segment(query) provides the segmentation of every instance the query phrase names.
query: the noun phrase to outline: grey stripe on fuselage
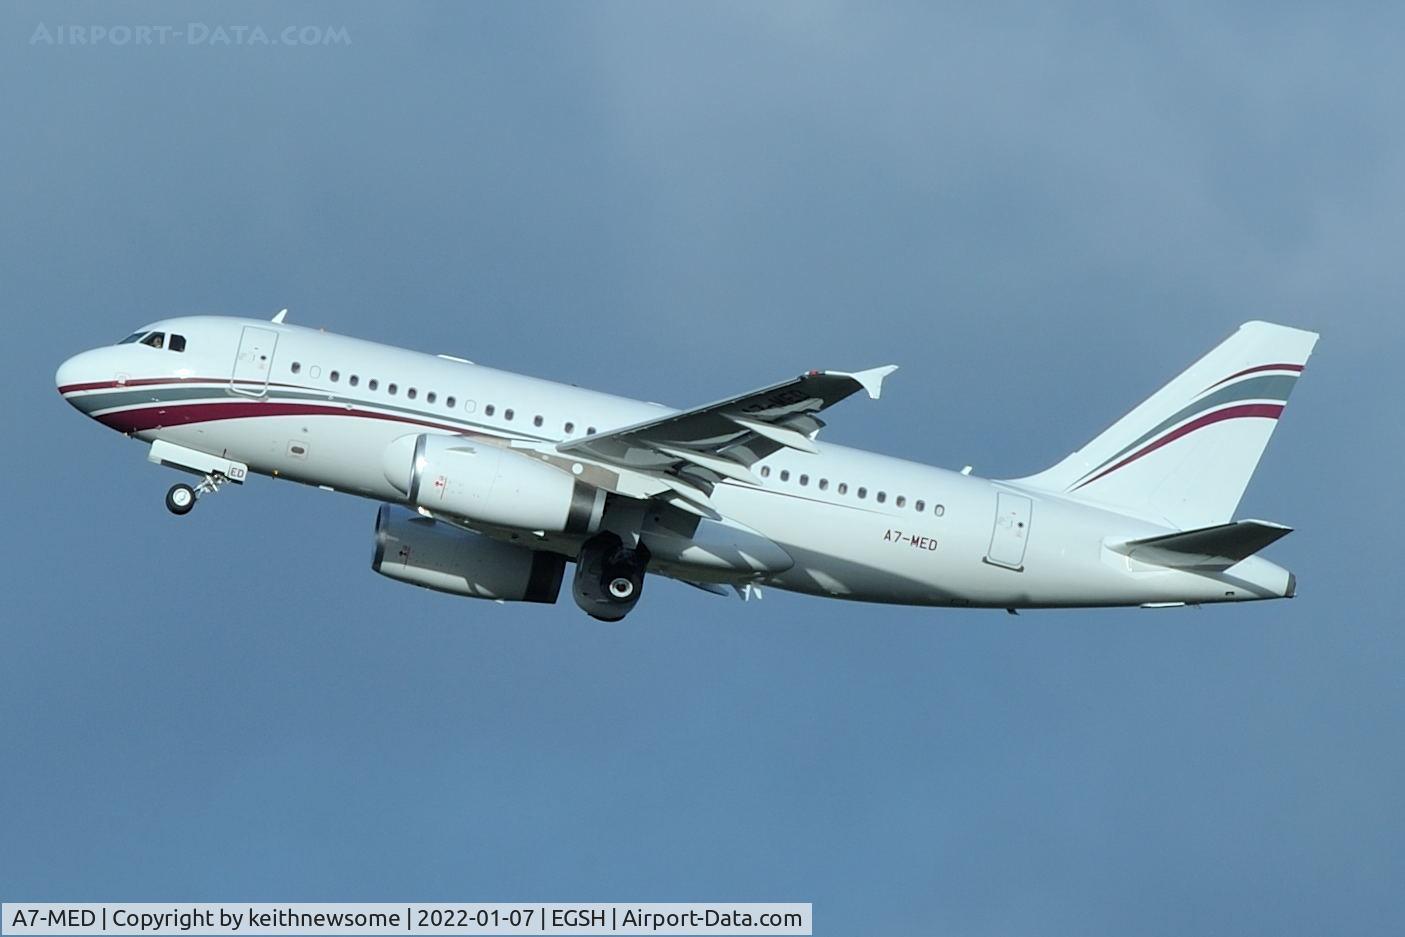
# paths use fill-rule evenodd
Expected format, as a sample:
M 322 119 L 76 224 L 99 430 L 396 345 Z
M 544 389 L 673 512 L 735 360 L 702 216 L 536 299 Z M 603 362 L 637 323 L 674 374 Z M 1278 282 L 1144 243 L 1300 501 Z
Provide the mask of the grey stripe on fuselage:
M 230 396 L 227 392 L 228 384 L 215 386 L 161 385 L 126 388 L 103 393 L 75 394 L 68 397 L 69 401 L 82 412 L 90 415 L 98 411 L 122 407 L 167 403 L 203 399 L 224 399 L 249 400 L 249 395 Z M 282 391 L 280 395 L 295 398 L 314 400 L 328 400 L 328 395 Z
M 201 400 L 249 400 L 248 395 L 232 395 L 227 392 L 227 385 L 184 386 L 156 385 L 99 393 L 69 395 L 67 399 L 82 412 L 90 416 L 100 411 L 126 407 L 147 406 Z M 465 419 L 456 412 L 444 410 L 419 410 L 371 400 L 352 398 L 320 392 L 309 392 L 269 386 L 266 400 L 296 400 L 342 406 L 351 406 L 395 412 L 426 421 L 457 424 L 470 429 L 478 429 L 497 435 L 507 434 L 520 438 L 538 441 L 551 441 L 551 437 L 536 435 L 505 427 L 493 426 Z

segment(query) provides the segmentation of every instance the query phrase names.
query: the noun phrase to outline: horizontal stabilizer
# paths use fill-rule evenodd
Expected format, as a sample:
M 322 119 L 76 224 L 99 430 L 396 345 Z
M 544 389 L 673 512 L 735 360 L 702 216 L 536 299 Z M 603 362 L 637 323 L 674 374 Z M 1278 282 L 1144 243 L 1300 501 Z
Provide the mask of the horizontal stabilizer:
M 1139 562 L 1179 569 L 1222 571 L 1256 553 L 1291 532 L 1293 528 L 1257 520 L 1245 520 L 1237 522 L 1128 541 L 1111 547 Z

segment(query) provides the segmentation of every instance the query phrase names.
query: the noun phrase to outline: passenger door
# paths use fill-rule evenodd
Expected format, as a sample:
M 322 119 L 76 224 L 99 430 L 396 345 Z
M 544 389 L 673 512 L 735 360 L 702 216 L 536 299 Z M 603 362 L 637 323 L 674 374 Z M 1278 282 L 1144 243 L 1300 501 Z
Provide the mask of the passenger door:
M 266 392 L 278 335 L 276 331 L 247 325 L 243 330 L 231 378 L 231 389 L 236 393 L 261 398 Z
M 1032 509 L 1031 498 L 1007 492 L 997 492 L 997 508 L 992 537 L 986 559 L 992 564 L 1016 570 L 1022 570 L 1028 539 Z

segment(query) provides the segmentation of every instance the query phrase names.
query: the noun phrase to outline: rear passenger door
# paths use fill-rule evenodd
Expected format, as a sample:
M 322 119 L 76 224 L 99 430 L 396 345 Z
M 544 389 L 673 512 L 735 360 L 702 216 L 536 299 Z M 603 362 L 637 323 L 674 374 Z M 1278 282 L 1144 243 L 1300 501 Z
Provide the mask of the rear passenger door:
M 1016 570 L 1022 570 L 1028 539 L 1032 509 L 1031 498 L 1007 492 L 997 492 L 997 510 L 987 560 L 993 564 Z

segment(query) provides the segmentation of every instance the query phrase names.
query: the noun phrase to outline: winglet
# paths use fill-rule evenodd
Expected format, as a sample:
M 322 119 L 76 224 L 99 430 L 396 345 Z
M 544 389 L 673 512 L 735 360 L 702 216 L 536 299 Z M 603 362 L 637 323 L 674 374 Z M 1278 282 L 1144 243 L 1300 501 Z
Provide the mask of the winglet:
M 899 365 L 888 365 L 857 372 L 825 372 L 831 375 L 849 377 L 857 381 L 864 389 L 871 399 L 879 399 L 883 382 L 886 377 L 898 369 Z
M 273 323 L 282 324 L 289 310 L 285 307 L 275 315 L 271 320 Z

